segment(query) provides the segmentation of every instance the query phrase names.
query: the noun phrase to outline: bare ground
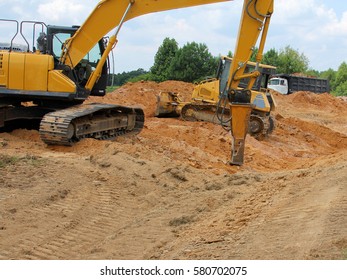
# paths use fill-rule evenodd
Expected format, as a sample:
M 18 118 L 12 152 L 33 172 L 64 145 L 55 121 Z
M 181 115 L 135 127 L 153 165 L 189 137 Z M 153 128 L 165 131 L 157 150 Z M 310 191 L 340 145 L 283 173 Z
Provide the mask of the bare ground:
M 187 99 L 194 85 L 176 82 L 153 83 L 145 82 L 126 85 L 103 98 L 91 98 L 92 101 L 129 105 L 140 104 L 146 112 L 146 126 L 139 135 L 110 141 L 83 140 L 72 147 L 47 146 L 40 140 L 37 130 L 16 130 L 10 133 L 0 133 L 0 259 L 347 259 L 347 116 L 346 101 L 327 94 L 316 95 L 308 92 L 301 92 L 288 96 L 276 95 L 276 131 L 268 138 L 261 142 L 249 136 L 246 141 L 245 164 L 241 167 L 229 166 L 227 162 L 230 156 L 230 135 L 220 127 L 214 124 L 185 122 L 177 119 L 159 119 L 154 117 L 155 95 L 164 90 L 180 92 Z

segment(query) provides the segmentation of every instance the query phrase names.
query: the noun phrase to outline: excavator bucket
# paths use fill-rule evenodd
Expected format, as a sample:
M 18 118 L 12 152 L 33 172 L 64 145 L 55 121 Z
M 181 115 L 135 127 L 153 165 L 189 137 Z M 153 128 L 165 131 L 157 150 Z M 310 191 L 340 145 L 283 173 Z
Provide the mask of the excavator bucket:
M 230 165 L 242 165 L 244 161 L 244 156 L 245 140 L 248 130 L 248 126 L 250 121 L 250 117 L 252 109 L 252 105 L 245 103 L 231 103 L 230 105 L 232 117 L 231 120 L 232 145 L 231 158 Z

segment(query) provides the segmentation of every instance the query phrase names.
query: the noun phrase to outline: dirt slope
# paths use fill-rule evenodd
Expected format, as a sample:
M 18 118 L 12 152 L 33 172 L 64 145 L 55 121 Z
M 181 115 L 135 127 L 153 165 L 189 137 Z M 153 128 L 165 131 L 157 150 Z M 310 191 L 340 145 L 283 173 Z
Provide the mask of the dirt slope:
M 276 129 L 270 137 L 261 142 L 247 136 L 245 162 L 241 168 L 227 165 L 230 155 L 230 135 L 219 126 L 206 123 L 192 123 L 174 119 L 154 119 L 156 96 L 160 91 L 176 91 L 188 98 L 194 85 L 170 81 L 159 84 L 150 82 L 128 84 L 103 98 L 91 98 L 89 102 L 104 102 L 143 106 L 146 116 L 145 127 L 140 135 L 109 141 L 84 140 L 71 147 L 49 147 L 42 143 L 36 131 L 18 130 L 0 135 L 0 259 L 346 259 L 347 254 L 347 102 L 327 94 L 316 95 L 308 92 L 301 92 L 288 96 L 275 95 L 278 107 L 275 113 Z

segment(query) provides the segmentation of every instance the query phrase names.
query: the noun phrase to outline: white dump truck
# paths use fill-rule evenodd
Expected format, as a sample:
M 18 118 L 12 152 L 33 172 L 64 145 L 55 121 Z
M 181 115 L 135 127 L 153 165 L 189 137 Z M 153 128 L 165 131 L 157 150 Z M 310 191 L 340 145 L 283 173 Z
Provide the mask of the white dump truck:
M 299 91 L 308 91 L 316 93 L 320 93 L 329 92 L 329 81 L 326 79 L 317 78 L 313 77 L 308 77 L 292 75 L 284 74 L 278 74 L 271 77 L 268 84 L 268 88 L 276 91 L 282 94 L 290 94 Z

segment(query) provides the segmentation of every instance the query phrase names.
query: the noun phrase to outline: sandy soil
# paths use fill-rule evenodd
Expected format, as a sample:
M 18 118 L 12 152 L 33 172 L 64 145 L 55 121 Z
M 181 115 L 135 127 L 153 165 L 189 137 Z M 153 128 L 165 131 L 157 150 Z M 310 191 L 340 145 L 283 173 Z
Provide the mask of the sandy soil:
M 126 85 L 103 98 L 91 98 L 89 102 L 102 102 L 129 105 L 139 104 L 144 108 L 146 116 L 145 128 L 139 135 L 110 141 L 84 140 L 71 147 L 46 146 L 40 139 L 37 131 L 21 130 L 0 134 L 0 259 L 347 259 L 347 105 L 345 100 L 326 94 L 317 95 L 307 92 L 301 92 L 288 96 L 275 95 L 278 106 L 275 113 L 276 129 L 270 137 L 260 142 L 248 135 L 246 140 L 245 163 L 242 167 L 229 166 L 227 162 L 230 156 L 230 135 L 219 126 L 200 122 L 187 122 L 176 119 L 159 119 L 154 117 L 156 95 L 161 91 L 176 91 L 188 98 L 193 88 L 191 84 L 176 82 L 153 83 L 144 82 Z

